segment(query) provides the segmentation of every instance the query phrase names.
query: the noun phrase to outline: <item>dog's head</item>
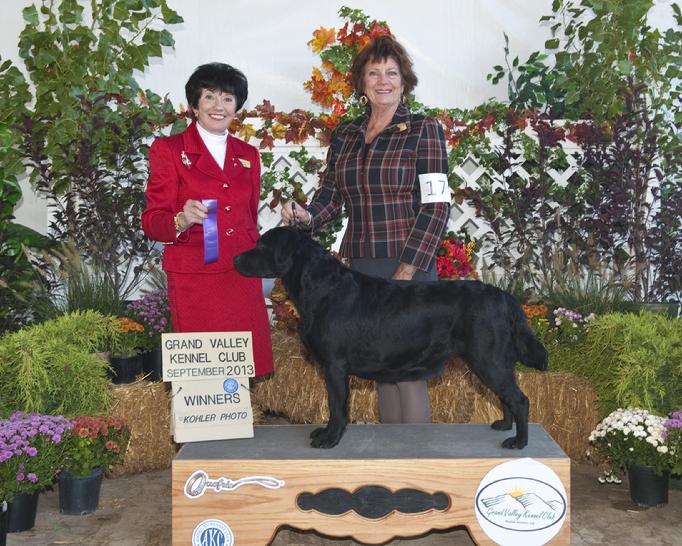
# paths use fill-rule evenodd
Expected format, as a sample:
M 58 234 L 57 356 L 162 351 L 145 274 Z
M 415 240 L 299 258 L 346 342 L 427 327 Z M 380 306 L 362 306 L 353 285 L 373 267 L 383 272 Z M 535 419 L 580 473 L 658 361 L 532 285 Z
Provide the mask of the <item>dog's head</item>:
M 247 277 L 275 278 L 283 276 L 291 267 L 293 263 L 293 256 L 303 237 L 307 237 L 297 228 L 289 226 L 273 228 L 262 235 L 253 249 L 242 253 L 234 257 L 234 266 L 239 273 Z

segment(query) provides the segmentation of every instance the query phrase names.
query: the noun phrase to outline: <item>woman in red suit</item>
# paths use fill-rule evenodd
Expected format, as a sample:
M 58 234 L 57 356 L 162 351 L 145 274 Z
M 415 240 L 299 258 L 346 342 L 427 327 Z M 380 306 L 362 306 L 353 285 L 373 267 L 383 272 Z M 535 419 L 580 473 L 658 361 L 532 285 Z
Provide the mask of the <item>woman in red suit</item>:
M 257 375 L 267 374 L 273 370 L 270 332 L 260 279 L 243 277 L 233 269 L 233 256 L 253 247 L 259 235 L 257 226 L 258 204 L 260 193 L 260 163 L 257 149 L 228 134 L 228 127 L 246 100 L 248 91 L 246 77 L 238 70 L 220 62 L 197 67 L 185 86 L 186 96 L 194 121 L 183 133 L 155 140 L 150 148 L 150 177 L 146 191 L 146 208 L 142 215 L 142 226 L 148 238 L 165 243 L 162 268 L 167 272 L 169 300 L 174 332 L 251 331 Z

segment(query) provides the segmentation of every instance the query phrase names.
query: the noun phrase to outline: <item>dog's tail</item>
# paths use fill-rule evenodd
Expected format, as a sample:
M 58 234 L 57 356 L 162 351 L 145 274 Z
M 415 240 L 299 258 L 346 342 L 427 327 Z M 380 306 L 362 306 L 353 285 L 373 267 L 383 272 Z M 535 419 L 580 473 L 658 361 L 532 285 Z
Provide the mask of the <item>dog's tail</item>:
M 521 307 L 513 297 L 508 296 L 510 305 L 512 312 L 512 328 L 514 343 L 516 348 L 518 360 L 525 365 L 543 371 L 547 370 L 548 364 L 548 354 L 545 348 L 536 338 L 528 324 L 527 319 Z

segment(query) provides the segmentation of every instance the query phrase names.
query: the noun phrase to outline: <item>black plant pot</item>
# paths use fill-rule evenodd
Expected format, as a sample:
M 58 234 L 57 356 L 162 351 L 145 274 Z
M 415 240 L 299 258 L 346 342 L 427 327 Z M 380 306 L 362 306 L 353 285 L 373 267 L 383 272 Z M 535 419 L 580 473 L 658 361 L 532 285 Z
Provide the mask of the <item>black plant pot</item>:
M 25 531 L 34 528 L 40 491 L 36 491 L 33 493 L 17 493 L 9 505 L 8 518 L 8 533 L 19 532 Z
M 637 505 L 647 507 L 654 507 L 663 505 L 668 503 L 669 477 L 669 471 L 664 471 L 661 476 L 655 474 L 654 467 L 641 465 L 631 465 L 628 469 L 629 486 L 631 498 Z
M 0 500 L 0 546 L 6 546 L 6 540 L 8 529 L 8 507 L 6 502 Z
M 73 476 L 67 471 L 61 471 L 58 477 L 59 487 L 59 501 L 60 513 L 68 515 L 82 515 L 94 512 L 98 509 L 102 478 L 102 470 L 96 467 L 88 476 L 81 478 L 77 478 Z
M 142 374 L 142 359 L 140 355 L 138 355 L 131 357 L 111 357 L 110 361 L 111 367 L 113 371 L 110 374 L 113 383 L 120 384 L 130 383 L 134 381 L 138 375 Z
M 143 370 L 149 381 L 162 381 L 162 350 L 160 346 L 154 347 L 150 352 L 143 354 Z

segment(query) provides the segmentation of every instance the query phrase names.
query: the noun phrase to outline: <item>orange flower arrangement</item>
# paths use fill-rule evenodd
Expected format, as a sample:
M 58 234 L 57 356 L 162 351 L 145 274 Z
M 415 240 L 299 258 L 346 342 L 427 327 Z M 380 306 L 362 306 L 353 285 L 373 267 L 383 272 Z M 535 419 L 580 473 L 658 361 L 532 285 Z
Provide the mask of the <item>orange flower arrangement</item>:
M 522 308 L 527 319 L 529 325 L 531 324 L 534 318 L 545 319 L 547 318 L 548 310 L 547 306 L 544 304 L 523 304 Z
M 67 433 L 65 440 L 67 453 L 64 468 L 75 477 L 87 477 L 93 469 L 98 468 L 105 472 L 115 464 L 123 459 L 129 438 L 129 430 L 121 419 L 106 417 L 79 416 L 73 419 L 73 429 Z
M 119 333 L 113 340 L 111 350 L 112 356 L 123 357 L 129 357 L 134 356 L 140 352 L 140 348 L 144 346 L 145 342 L 144 335 L 145 329 L 143 325 L 127 317 L 117 317 Z

